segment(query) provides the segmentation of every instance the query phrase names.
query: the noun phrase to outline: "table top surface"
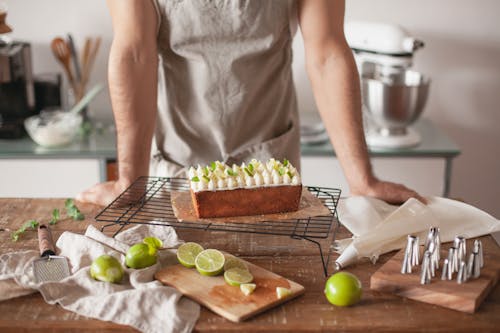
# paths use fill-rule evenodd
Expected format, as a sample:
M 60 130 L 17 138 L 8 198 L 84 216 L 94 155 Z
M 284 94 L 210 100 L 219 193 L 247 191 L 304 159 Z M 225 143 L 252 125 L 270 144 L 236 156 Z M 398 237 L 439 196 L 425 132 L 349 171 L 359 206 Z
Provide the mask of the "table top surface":
M 495 287 L 475 314 L 471 315 L 410 300 L 389 294 L 371 291 L 369 287 L 370 276 L 394 254 L 383 255 L 376 265 L 364 260 L 348 269 L 359 277 L 364 287 L 362 301 L 353 307 L 340 308 L 329 305 L 323 294 L 325 279 L 317 246 L 309 242 L 286 237 L 179 229 L 179 237 L 186 241 L 196 241 L 208 247 L 217 248 L 240 256 L 253 263 L 290 279 L 304 286 L 306 290 L 304 295 L 263 313 L 242 323 L 233 323 L 202 307 L 201 314 L 194 331 L 203 332 L 236 331 L 241 332 L 274 331 L 371 331 L 437 331 L 441 332 L 488 331 L 498 331 L 500 326 L 500 286 Z M 44 332 L 136 332 L 132 328 L 77 315 L 56 306 L 46 304 L 38 293 L 0 302 L 0 332 L 27 331 Z M 64 209 L 64 201 L 60 199 L 0 199 L 0 254 L 18 250 L 37 249 L 36 231 L 27 231 L 17 243 L 10 240 L 10 234 L 28 220 L 36 218 L 41 222 L 47 222 L 54 208 Z M 55 240 L 65 230 L 82 233 L 88 225 L 103 226 L 92 219 L 101 207 L 81 203 L 80 208 L 87 219 L 77 222 L 64 219 L 52 228 Z M 482 239 L 485 251 L 500 251 L 489 235 Z M 336 238 L 348 237 L 348 232 L 341 227 Z M 330 239 L 319 241 L 324 248 L 329 246 Z M 117 231 L 113 227 L 105 232 Z
M 104 126 L 101 130 L 92 132 L 88 137 L 77 139 L 73 144 L 63 147 L 45 148 L 38 145 L 28 137 L 15 140 L 0 139 L 0 159 L 25 158 L 87 158 L 116 159 L 116 134 L 112 126 Z M 393 149 L 369 148 L 370 156 L 404 157 L 407 156 L 423 156 L 454 157 L 460 154 L 460 150 L 456 144 L 442 131 L 435 126 L 430 120 L 423 118 L 415 123 L 414 128 L 422 136 L 422 141 L 418 146 L 409 148 Z M 303 156 L 336 156 L 330 141 L 319 144 L 305 144 L 301 145 L 301 151 Z

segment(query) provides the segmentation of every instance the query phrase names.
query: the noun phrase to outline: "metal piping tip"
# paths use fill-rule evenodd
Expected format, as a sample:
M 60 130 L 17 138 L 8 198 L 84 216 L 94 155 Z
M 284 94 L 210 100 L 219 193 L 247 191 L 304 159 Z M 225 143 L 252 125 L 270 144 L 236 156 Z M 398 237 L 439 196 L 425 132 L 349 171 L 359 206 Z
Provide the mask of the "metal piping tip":
M 432 276 L 431 275 L 431 254 L 429 251 L 425 251 L 423 258 L 420 281 L 421 284 L 429 284 L 431 281 Z
M 457 276 L 457 283 L 461 284 L 466 282 L 468 280 L 467 267 L 466 263 L 462 260 L 460 263 L 459 270 Z
M 461 236 L 456 236 L 454 240 L 454 247 L 456 248 L 458 252 L 457 253 L 458 262 L 460 262 L 462 260 L 466 260 L 466 241 L 465 237 Z
M 478 253 L 479 257 L 479 260 L 480 266 L 482 269 L 484 265 L 484 261 L 483 248 L 481 240 L 476 239 L 474 242 L 473 251 L 474 252 Z
M 449 261 L 448 259 L 444 259 L 444 261 L 442 271 L 441 280 L 451 280 L 451 277 L 449 269 Z

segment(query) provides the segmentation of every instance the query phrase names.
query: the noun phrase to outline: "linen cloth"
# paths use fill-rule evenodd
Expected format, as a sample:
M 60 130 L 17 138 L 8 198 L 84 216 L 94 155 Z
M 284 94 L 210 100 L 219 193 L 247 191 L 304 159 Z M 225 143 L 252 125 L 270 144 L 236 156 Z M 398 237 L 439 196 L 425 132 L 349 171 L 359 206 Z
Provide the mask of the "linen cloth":
M 36 283 L 33 275 L 32 262 L 40 256 L 38 251 L 27 251 L 4 254 L 0 258 L 0 301 L 40 291 L 47 304 L 60 304 L 64 309 L 89 317 L 131 326 L 143 332 L 190 332 L 199 316 L 200 306 L 194 302 L 184 297 L 176 289 L 162 285 L 159 281 L 154 281 L 154 273 L 164 266 L 177 263 L 174 249 L 181 244 L 173 228 L 162 226 L 140 225 L 122 232 L 114 238 L 106 236 L 94 227 L 89 225 L 84 235 L 65 231 L 56 242 L 56 253 L 67 258 L 70 266 L 71 275 L 61 281 Z M 158 251 L 158 261 L 155 265 L 142 269 L 125 269 L 125 276 L 120 284 L 115 284 L 97 281 L 91 278 L 89 273 L 91 262 L 102 254 L 114 255 L 123 265 L 127 249 L 133 244 L 142 242 L 143 237 L 156 237 L 162 240 L 164 248 Z
M 353 234 L 352 238 L 338 240 L 333 244 L 334 250 L 341 254 L 336 261 L 343 269 L 363 257 L 369 258 L 375 263 L 380 255 L 406 246 L 408 234 L 419 236 L 420 244 L 424 244 L 428 231 L 430 227 L 439 227 L 441 242 L 453 241 L 455 237 L 459 235 L 468 238 L 478 237 L 500 230 L 500 220 L 477 208 L 462 202 L 440 197 L 429 197 L 427 206 L 412 197 L 401 206 L 390 205 L 381 200 L 367 197 L 355 196 L 340 201 L 338 210 L 341 223 Z

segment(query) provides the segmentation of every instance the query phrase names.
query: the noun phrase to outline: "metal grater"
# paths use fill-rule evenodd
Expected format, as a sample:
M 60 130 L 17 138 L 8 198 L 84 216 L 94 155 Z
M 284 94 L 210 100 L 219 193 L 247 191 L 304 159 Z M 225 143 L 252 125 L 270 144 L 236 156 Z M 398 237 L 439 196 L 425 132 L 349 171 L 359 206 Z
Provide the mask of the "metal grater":
M 61 256 L 53 256 L 49 255 L 49 256 L 35 260 L 33 263 L 33 268 L 35 279 L 37 283 L 49 281 L 59 281 L 70 275 L 67 259 Z
M 68 262 L 66 257 L 55 255 L 55 251 L 50 230 L 47 225 L 40 225 L 38 229 L 38 238 L 41 257 L 33 262 L 33 269 L 36 283 L 51 281 L 59 281 L 70 275 Z

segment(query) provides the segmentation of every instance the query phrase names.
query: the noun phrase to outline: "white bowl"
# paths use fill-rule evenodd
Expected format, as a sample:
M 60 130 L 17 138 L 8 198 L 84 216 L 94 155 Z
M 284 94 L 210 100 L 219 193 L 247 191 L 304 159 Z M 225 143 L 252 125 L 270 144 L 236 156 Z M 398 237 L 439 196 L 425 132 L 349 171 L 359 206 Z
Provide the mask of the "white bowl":
M 38 115 L 27 118 L 24 122 L 25 127 L 31 139 L 41 146 L 48 147 L 59 147 L 67 145 L 73 142 L 78 132 L 83 120 L 81 115 L 62 111 L 57 111 L 43 112 Z

